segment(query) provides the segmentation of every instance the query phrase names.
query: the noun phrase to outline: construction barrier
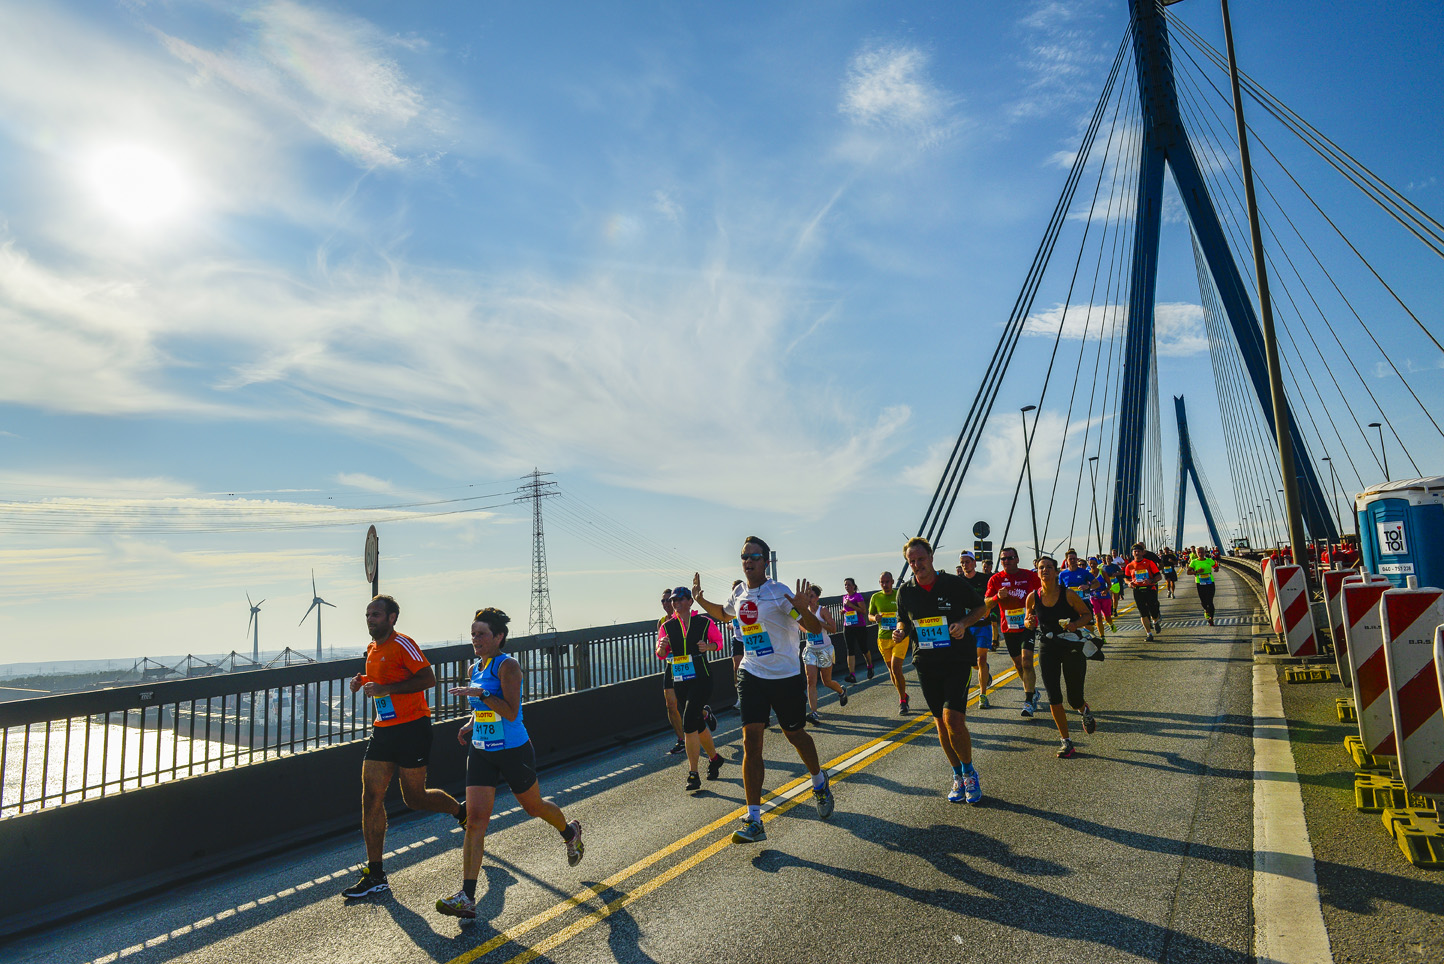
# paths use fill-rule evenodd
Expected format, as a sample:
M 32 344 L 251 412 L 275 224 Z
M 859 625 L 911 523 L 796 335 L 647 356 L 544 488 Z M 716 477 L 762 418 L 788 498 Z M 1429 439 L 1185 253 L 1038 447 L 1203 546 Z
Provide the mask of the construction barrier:
M 1344 635 L 1354 686 L 1355 708 L 1361 743 L 1360 751 L 1367 756 L 1394 757 L 1396 753 L 1392 719 L 1388 696 L 1388 676 L 1383 649 L 1383 632 L 1379 601 L 1385 591 L 1392 587 L 1387 583 L 1345 583 L 1340 591 Z
M 1273 565 L 1272 558 L 1264 557 L 1260 563 L 1268 609 L 1269 616 L 1274 632 L 1282 636 L 1284 632 L 1284 626 L 1281 612 L 1278 607 L 1275 577 L 1272 572 Z
M 1353 683 L 1346 650 L 1345 636 L 1343 631 L 1341 598 L 1343 583 L 1375 580 L 1388 581 L 1357 570 L 1326 570 L 1323 574 L 1324 595 L 1337 669 L 1344 687 L 1352 689 Z
M 1287 646 L 1288 654 L 1293 657 L 1317 656 L 1320 652 L 1312 613 L 1306 572 L 1302 566 L 1276 563 L 1268 568 L 1266 582 L 1271 613 L 1277 611 L 1282 622 L 1275 626 Z
M 1444 590 L 1433 588 L 1389 589 L 1383 593 L 1380 606 L 1383 626 L 1384 652 L 1389 687 L 1388 694 L 1401 778 L 1410 792 L 1444 797 L 1444 706 L 1441 702 L 1439 675 L 1434 658 L 1437 630 L 1444 621 Z

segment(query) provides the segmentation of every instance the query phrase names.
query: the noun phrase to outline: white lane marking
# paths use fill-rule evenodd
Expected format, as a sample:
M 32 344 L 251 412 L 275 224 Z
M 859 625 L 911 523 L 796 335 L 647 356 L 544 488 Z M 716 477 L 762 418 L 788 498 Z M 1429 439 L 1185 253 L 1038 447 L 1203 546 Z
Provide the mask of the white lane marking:
M 1258 964 L 1312 964 L 1333 959 L 1321 909 L 1313 855 L 1275 667 L 1269 663 L 1253 665 L 1254 839 L 1253 907 L 1254 913 L 1254 951 Z

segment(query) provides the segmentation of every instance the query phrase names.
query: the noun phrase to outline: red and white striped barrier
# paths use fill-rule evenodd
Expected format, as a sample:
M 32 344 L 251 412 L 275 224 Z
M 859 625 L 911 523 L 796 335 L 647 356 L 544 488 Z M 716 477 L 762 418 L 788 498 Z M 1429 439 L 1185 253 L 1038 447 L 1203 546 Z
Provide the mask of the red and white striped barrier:
M 1305 570 L 1300 565 L 1278 564 L 1269 567 L 1267 582 L 1271 613 L 1276 610 L 1282 622 L 1276 622 L 1275 630 L 1284 638 L 1290 656 L 1313 656 L 1319 653 Z
M 1266 595 L 1268 611 L 1275 633 L 1282 635 L 1285 631 L 1281 612 L 1278 606 L 1276 577 L 1273 571 L 1272 558 L 1266 557 L 1261 560 L 1261 569 Z
M 1386 577 L 1378 576 L 1356 569 L 1343 570 L 1327 570 L 1323 572 L 1326 604 L 1335 654 L 1336 665 L 1343 685 L 1347 688 L 1353 688 L 1353 674 L 1347 651 L 1347 641 L 1343 623 L 1342 590 L 1345 583 L 1357 583 L 1378 582 L 1391 585 Z
M 1383 629 L 1379 600 L 1392 585 L 1386 582 L 1346 582 L 1340 591 L 1344 636 L 1354 684 L 1355 705 L 1360 737 L 1365 751 L 1372 755 L 1396 756 L 1392 716 L 1388 696 L 1388 675 L 1383 648 Z
M 1444 797 L 1444 704 L 1441 700 L 1438 671 L 1433 658 L 1435 638 L 1440 624 L 1444 622 L 1444 590 L 1431 588 L 1385 590 L 1380 605 L 1385 643 L 1384 650 L 1389 686 L 1389 698 L 1401 778 L 1411 792 Z

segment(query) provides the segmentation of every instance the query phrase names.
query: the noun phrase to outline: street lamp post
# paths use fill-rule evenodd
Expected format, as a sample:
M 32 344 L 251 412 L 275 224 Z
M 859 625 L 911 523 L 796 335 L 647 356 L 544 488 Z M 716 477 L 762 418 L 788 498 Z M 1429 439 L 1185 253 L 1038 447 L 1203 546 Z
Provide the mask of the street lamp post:
M 1090 472 L 1092 477 L 1092 510 L 1095 523 L 1095 528 L 1099 544 L 1099 555 L 1103 554 L 1103 541 L 1101 533 L 1101 524 L 1098 513 L 1096 501 L 1097 470 L 1098 456 L 1089 457 Z
M 1036 405 L 1028 405 L 1021 408 L 1020 415 L 1022 419 L 1025 444 L 1025 471 L 1027 475 L 1034 548 L 1034 559 L 1038 558 L 1041 554 L 1036 521 L 1036 512 L 1033 482 L 1031 475 L 1030 454 L 1031 439 L 1025 414 L 1036 409 Z M 1033 432 L 1035 435 L 1037 418 L 1036 414 L 1033 425 Z
M 1382 424 L 1378 422 L 1369 423 L 1368 427 L 1376 428 L 1379 432 L 1380 441 L 1381 459 L 1385 477 L 1384 481 L 1390 481 L 1390 475 L 1387 462 L 1387 452 L 1382 431 Z

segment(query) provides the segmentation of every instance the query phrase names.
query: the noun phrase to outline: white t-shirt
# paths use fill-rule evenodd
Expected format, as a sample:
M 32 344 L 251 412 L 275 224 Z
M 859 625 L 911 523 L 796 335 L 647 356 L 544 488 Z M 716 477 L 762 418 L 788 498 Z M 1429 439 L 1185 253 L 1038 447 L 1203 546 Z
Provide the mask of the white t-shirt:
M 782 679 L 800 675 L 800 641 L 795 611 L 782 584 L 774 580 L 768 580 L 754 590 L 745 583 L 735 588 L 723 609 L 729 617 L 737 617 L 740 626 L 745 651 L 739 668 L 759 678 Z

